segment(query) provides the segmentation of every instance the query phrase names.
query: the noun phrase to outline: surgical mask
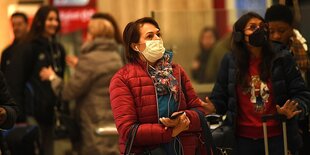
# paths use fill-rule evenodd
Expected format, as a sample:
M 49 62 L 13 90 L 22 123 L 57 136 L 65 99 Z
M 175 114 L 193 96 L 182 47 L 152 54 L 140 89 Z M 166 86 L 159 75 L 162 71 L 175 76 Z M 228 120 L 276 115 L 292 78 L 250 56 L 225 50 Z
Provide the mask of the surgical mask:
M 264 45 L 267 41 L 268 40 L 268 36 L 267 31 L 263 28 L 259 28 L 250 35 L 249 36 L 249 44 L 256 47 L 260 47 Z
M 150 40 L 146 41 L 146 48 L 141 52 L 146 59 L 150 62 L 153 63 L 160 59 L 163 55 L 165 51 L 165 49 L 163 45 L 163 41 L 161 39 L 159 40 Z

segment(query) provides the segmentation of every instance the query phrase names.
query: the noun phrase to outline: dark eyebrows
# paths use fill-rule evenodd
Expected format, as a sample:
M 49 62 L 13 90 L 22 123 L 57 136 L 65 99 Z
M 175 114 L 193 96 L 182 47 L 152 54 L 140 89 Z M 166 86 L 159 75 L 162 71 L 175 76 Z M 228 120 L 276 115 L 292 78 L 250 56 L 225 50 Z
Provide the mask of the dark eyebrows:
M 146 35 L 151 34 L 155 34 L 154 33 L 154 31 L 150 31 L 146 33 L 144 34 Z M 157 31 L 155 33 L 156 34 L 160 32 L 160 30 L 158 28 Z

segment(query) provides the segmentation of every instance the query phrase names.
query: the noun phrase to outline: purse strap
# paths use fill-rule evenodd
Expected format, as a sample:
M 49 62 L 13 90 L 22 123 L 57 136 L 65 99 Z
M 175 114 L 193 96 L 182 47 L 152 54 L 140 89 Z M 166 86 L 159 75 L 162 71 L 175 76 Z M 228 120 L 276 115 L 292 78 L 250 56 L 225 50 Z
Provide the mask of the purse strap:
M 124 155 L 130 155 L 131 153 L 131 149 L 133 144 L 134 138 L 135 140 L 136 133 L 138 129 L 139 125 L 140 124 L 136 123 L 132 125 L 129 131 L 128 138 L 126 141 Z
M 205 144 L 207 152 L 208 155 L 215 155 L 217 154 L 216 149 L 216 147 L 213 141 L 212 133 L 211 132 L 210 128 L 207 123 L 206 119 L 203 113 L 197 109 L 195 108 L 191 109 L 195 111 L 198 113 L 201 124 L 203 137 L 205 141 Z

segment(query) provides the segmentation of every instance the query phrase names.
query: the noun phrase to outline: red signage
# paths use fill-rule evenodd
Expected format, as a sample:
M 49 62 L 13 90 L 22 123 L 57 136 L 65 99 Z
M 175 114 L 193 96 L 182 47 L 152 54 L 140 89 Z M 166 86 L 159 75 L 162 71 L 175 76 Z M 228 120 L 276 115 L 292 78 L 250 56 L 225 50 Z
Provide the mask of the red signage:
M 96 0 L 51 0 L 51 4 L 55 6 L 59 9 L 61 24 L 62 25 L 61 30 L 62 33 L 68 33 L 83 29 L 86 29 L 87 27 L 88 22 L 91 17 L 96 11 Z

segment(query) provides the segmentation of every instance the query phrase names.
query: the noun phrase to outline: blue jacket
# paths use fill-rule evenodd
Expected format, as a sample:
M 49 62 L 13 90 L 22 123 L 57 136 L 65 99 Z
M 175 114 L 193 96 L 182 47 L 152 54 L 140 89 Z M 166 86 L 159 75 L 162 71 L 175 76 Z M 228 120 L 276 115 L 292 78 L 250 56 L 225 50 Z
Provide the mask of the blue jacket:
M 276 57 L 273 59 L 271 71 L 271 77 L 272 89 L 274 93 L 274 101 L 281 106 L 289 99 L 295 100 L 299 103 L 299 107 L 303 112 L 297 117 L 304 117 L 308 112 L 308 106 L 307 106 L 310 102 L 310 93 L 307 89 L 299 71 L 293 58 L 289 51 L 285 50 L 281 50 L 277 49 Z M 210 97 L 211 100 L 215 106 L 217 113 L 227 115 L 227 119 L 225 123 L 227 123 L 233 127 L 232 129 L 235 130 L 238 110 L 237 105 L 236 82 L 236 66 L 233 54 L 229 51 L 223 58 L 216 82 Z M 302 145 L 302 141 L 300 136 L 298 132 L 298 126 L 297 122 L 298 118 L 295 117 L 287 121 L 288 143 L 290 151 L 295 152 Z

